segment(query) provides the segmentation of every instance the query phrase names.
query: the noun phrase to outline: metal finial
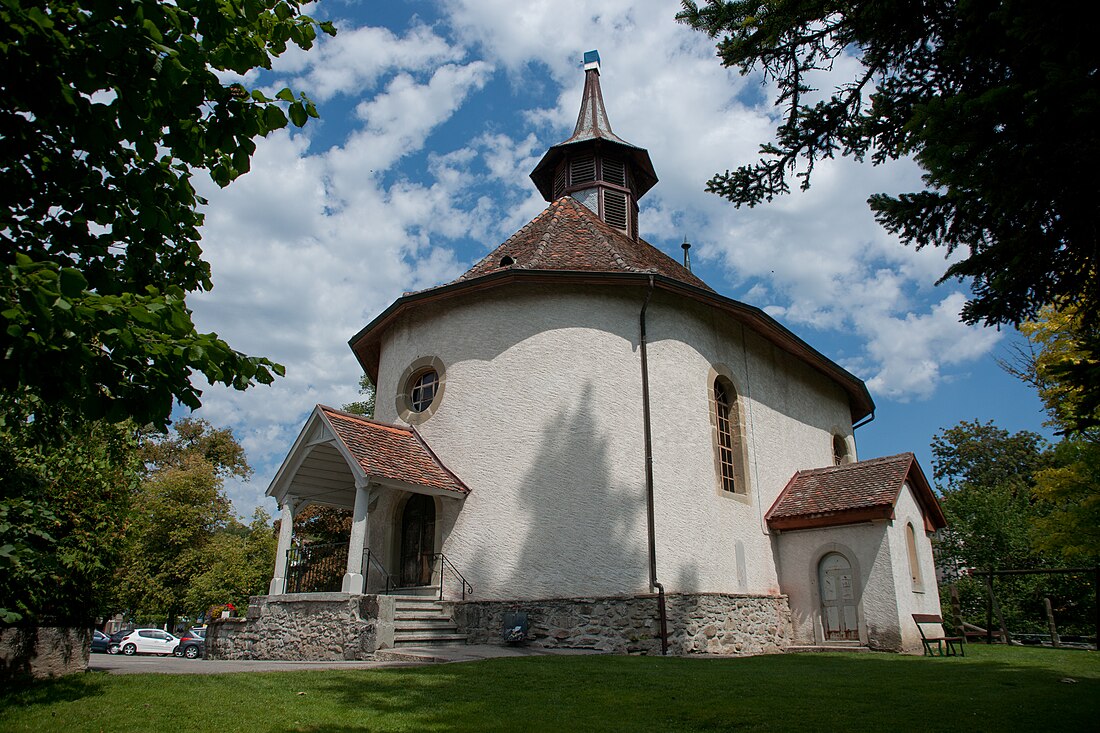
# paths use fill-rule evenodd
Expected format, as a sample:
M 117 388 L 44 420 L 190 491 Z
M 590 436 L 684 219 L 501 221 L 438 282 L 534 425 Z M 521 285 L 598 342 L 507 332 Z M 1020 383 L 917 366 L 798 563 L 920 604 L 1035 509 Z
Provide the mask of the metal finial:
M 684 253 L 683 258 L 683 265 L 690 273 L 691 269 L 691 264 L 689 251 L 692 245 L 687 241 L 686 235 L 683 242 L 681 245 Z

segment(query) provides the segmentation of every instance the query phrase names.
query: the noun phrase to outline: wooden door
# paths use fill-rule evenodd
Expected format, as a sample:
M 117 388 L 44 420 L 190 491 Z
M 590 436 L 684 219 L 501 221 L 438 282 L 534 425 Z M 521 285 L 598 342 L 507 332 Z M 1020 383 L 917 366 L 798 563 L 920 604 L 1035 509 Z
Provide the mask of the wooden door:
M 830 553 L 823 558 L 819 565 L 819 586 L 821 598 L 823 629 L 826 641 L 859 641 L 857 606 L 858 596 L 855 577 L 849 562 L 844 556 L 838 553 Z
M 400 556 L 400 585 L 405 587 L 431 585 L 435 534 L 435 502 L 429 495 L 415 494 L 406 503 L 402 513 L 401 525 Z

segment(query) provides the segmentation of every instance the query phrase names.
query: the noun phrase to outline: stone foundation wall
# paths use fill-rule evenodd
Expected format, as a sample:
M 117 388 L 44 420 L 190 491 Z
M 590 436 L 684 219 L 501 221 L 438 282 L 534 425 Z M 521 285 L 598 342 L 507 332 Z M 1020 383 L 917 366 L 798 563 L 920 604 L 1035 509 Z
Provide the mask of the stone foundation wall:
M 457 601 L 444 604 L 461 631 L 468 634 L 469 643 L 503 644 L 504 613 L 514 611 L 526 611 L 529 623 L 528 644 L 540 647 L 588 648 L 615 653 L 660 654 L 661 647 L 657 595 L 643 595 L 590 598 L 566 598 L 525 601 Z M 727 655 L 746 655 L 778 652 L 791 643 L 792 633 L 790 610 L 786 596 L 759 596 L 707 593 L 691 594 L 674 593 L 666 597 L 667 628 L 670 654 L 705 653 Z
M 207 627 L 206 656 L 212 659 L 255 659 L 321 661 L 370 659 L 375 649 L 393 647 L 394 598 L 388 596 L 323 593 L 251 597 L 246 618 L 215 619 Z
M 19 628 L 0 628 L 0 679 L 7 679 L 18 676 L 29 676 L 40 678 L 64 675 L 87 670 L 90 646 L 91 628 L 41 627 Z

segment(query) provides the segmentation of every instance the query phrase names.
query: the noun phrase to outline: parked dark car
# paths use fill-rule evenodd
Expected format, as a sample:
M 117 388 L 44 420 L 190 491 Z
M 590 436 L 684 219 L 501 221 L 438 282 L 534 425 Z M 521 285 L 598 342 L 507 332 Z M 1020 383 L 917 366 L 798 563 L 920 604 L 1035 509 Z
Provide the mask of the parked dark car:
M 174 655 L 178 657 L 184 657 L 188 659 L 195 659 L 204 656 L 205 639 L 198 631 L 193 629 L 186 632 L 180 637 L 179 644 L 174 650 Z
M 94 630 L 92 639 L 91 640 L 91 652 L 108 653 L 108 651 L 111 641 L 110 637 L 98 630 Z
M 120 653 L 120 643 L 122 639 L 132 631 L 132 628 L 115 632 L 110 635 L 107 650 L 108 654 L 116 654 Z

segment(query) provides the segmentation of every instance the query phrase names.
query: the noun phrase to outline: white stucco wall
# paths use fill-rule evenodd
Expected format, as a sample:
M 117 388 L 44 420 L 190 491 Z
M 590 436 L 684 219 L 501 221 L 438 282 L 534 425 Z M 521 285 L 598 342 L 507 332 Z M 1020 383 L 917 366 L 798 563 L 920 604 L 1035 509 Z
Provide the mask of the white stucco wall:
M 820 644 L 823 640 L 821 603 L 818 576 L 818 567 L 821 559 L 830 552 L 838 552 L 848 558 L 857 574 L 859 585 L 857 589 L 860 642 L 879 648 L 897 648 L 900 640 L 894 568 L 886 520 L 877 522 L 835 527 L 784 532 L 778 537 L 781 589 L 789 596 L 795 644 Z
M 904 647 L 909 651 L 921 650 L 920 633 L 910 617 L 914 613 L 939 614 L 941 610 L 931 541 L 924 529 L 924 521 L 920 506 L 907 482 L 899 495 L 895 510 L 895 518 L 889 527 L 887 533 L 892 556 L 900 625 Z M 906 533 L 907 523 L 913 524 L 921 581 L 920 587 L 914 587 L 911 578 Z M 931 629 L 925 628 L 927 634 Z
M 376 419 L 398 421 L 394 398 L 402 372 L 418 358 L 438 357 L 446 367 L 446 386 L 435 412 L 416 427 L 448 467 L 473 489 L 462 504 L 444 500 L 443 549 L 475 586 L 476 598 L 536 598 L 645 592 L 648 588 L 646 520 L 638 316 L 646 290 L 523 286 L 497 289 L 403 315 L 382 340 Z M 658 576 L 670 592 L 779 593 L 771 540 L 764 527 L 762 516 L 796 470 L 831 464 L 833 432 L 852 433 L 846 395 L 827 379 L 729 321 L 685 300 L 657 293 L 648 311 L 650 385 L 652 404 Z M 727 370 L 739 390 L 749 457 L 750 494 L 744 499 L 720 494 L 715 469 L 708 382 L 715 364 Z M 392 534 L 394 510 L 381 498 L 371 516 L 371 546 Z
M 825 378 L 736 323 L 678 299 L 660 296 L 650 308 L 648 324 L 653 424 L 659 574 L 668 589 L 683 592 L 779 593 L 773 549 L 762 517 L 797 470 L 832 465 L 832 431 L 851 435 L 850 409 L 845 394 Z M 737 389 L 747 457 L 748 495 L 739 497 L 722 491 L 715 463 L 710 401 L 714 369 L 729 377 Z

